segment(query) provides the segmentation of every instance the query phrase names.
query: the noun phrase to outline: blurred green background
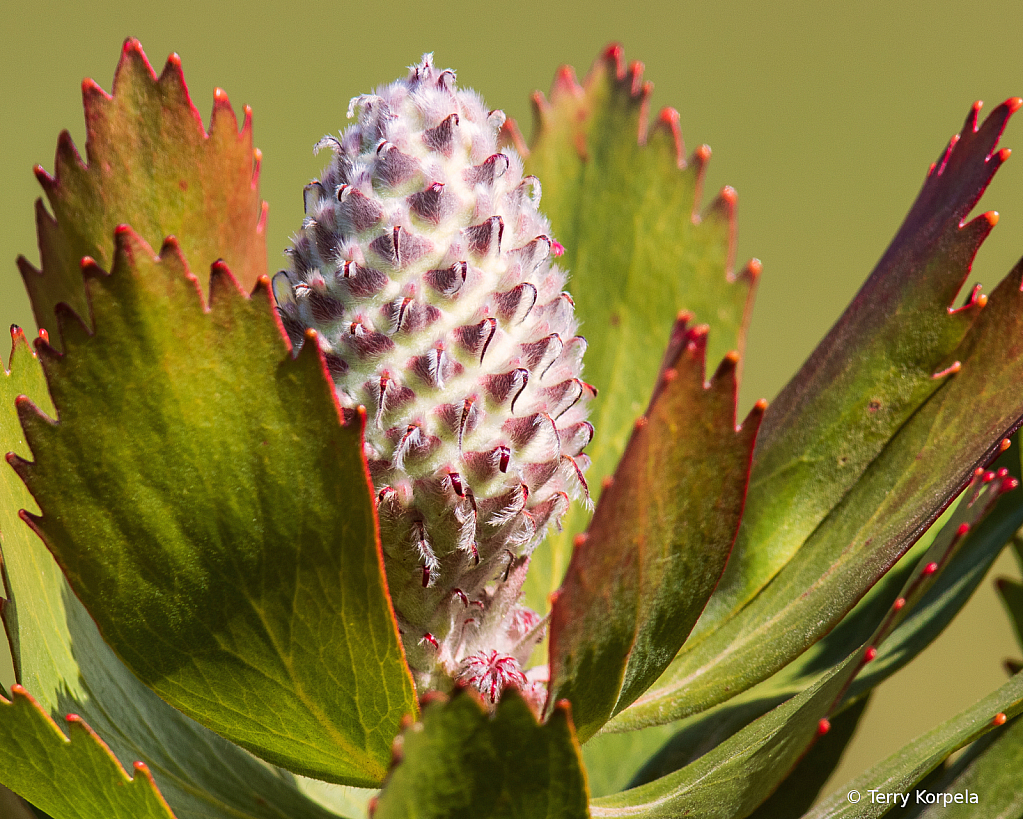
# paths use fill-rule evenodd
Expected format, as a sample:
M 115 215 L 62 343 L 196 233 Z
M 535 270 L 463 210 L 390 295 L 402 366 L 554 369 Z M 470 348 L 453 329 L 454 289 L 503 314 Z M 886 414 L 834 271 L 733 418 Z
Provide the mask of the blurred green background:
M 95 2 L 82 7 L 39 0 L 30 4 L 5 4 L 0 39 L 0 322 L 33 326 L 14 261 L 19 252 L 38 262 L 31 204 L 40 193 L 30 170 L 36 162 L 51 170 L 57 133 L 67 128 L 84 153 L 80 82 L 87 75 L 109 90 L 123 37 L 138 36 L 158 71 L 171 50 L 180 53 L 196 106 L 208 118 L 214 86 L 224 87 L 238 111 L 246 104 L 254 108 L 256 144 L 263 150 L 262 194 L 270 203 L 269 236 L 272 267 L 301 219 L 301 187 L 321 169 L 310 148 L 321 135 L 343 128 L 348 98 L 398 76 L 426 50 L 517 120 L 528 135 L 531 127 L 529 94 L 548 87 L 557 65 L 569 62 L 583 74 L 600 49 L 613 39 L 624 44 L 627 59 L 643 60 L 655 85 L 654 104 L 678 107 L 689 150 L 706 141 L 714 150 L 707 181 L 708 196 L 725 183 L 739 191 L 739 264 L 756 255 L 764 264 L 745 368 L 742 413 L 759 397 L 773 396 L 823 335 L 878 259 L 914 198 L 928 168 L 977 98 L 993 105 L 1023 91 L 1019 33 L 1023 28 L 1023 4 L 869 2 L 821 3 L 531 2 L 483 4 L 466 2 L 304 3 L 177 2 L 160 4 Z M 1000 661 L 1018 651 L 988 582 L 940 642 L 915 664 L 882 687 L 835 779 L 843 780 L 997 686 L 1004 677 Z M 1023 158 L 1007 163 L 979 207 L 1002 211 L 1001 221 L 979 256 L 973 274 L 990 290 L 1023 252 Z M 1023 146 L 1023 120 L 1010 124 L 1004 144 Z M 1004 557 L 995 571 L 1016 571 Z

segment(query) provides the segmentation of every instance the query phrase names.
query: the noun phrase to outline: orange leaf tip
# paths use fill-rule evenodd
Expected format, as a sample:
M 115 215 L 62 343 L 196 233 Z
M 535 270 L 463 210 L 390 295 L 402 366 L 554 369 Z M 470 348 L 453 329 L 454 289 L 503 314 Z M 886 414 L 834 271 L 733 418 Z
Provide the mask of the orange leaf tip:
M 998 712 L 992 720 L 992 724 L 996 726 L 1000 726 L 1004 724 L 1007 720 L 1006 714 L 1002 712 Z

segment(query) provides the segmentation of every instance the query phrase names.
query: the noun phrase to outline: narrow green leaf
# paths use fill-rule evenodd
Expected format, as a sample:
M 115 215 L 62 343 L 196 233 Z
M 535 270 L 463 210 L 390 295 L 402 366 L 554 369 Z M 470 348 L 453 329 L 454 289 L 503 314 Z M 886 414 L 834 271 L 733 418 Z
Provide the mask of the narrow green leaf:
M 10 642 L 19 681 L 53 719 L 60 720 L 68 713 L 77 713 L 98 733 L 124 767 L 140 760 L 146 764 L 178 819 L 325 819 L 332 815 L 319 809 L 299 793 L 290 776 L 275 771 L 165 703 L 130 673 L 102 640 L 96 626 L 74 594 L 44 544 L 16 515 L 19 508 L 35 509 L 33 499 L 13 471 L 6 467 L 0 470 L 0 559 L 7 602 L 1 613 Z M 0 382 L 0 452 L 29 453 L 15 409 L 15 395 L 25 395 L 52 414 L 42 367 L 17 329 L 9 372 Z M 43 781 L 41 793 L 29 792 L 24 795 L 38 802 L 46 800 L 55 783 Z M 0 783 L 15 773 L 16 765 L 0 769 Z M 15 727 L 0 720 L 0 733 L 9 736 Z M 31 759 L 18 764 L 31 767 Z
M 728 356 L 710 382 L 705 384 L 706 326 L 688 327 L 688 316 L 676 325 L 660 386 L 648 410 L 638 422 L 611 484 L 604 492 L 586 535 L 579 539 L 564 584 L 554 597 L 550 630 L 551 702 L 569 699 L 580 739 L 585 742 L 611 717 L 633 702 L 663 671 L 687 637 L 723 572 L 741 517 L 753 446 L 764 406 L 758 404 L 737 433 L 735 423 L 737 355 Z
M 996 582 L 996 588 L 1012 624 L 1014 632 L 1020 645 L 1023 645 L 1023 584 L 1006 578 L 999 578 Z
M 22 257 L 18 263 L 30 297 L 38 326 L 56 331 L 55 306 L 62 301 L 84 318 L 89 316 L 79 265 L 88 256 L 109 270 L 114 254 L 114 229 L 128 223 L 155 248 L 166 236 L 176 236 L 192 270 L 204 270 L 216 260 L 223 260 L 248 289 L 267 271 L 264 235 L 265 208 L 258 195 L 259 153 L 252 146 L 251 110 L 247 109 L 241 130 L 225 93 L 217 89 L 208 133 L 188 93 L 177 54 L 171 56 L 158 79 L 136 39 L 125 41 L 110 96 L 91 80 L 83 82 L 86 129 L 87 164 L 82 161 L 67 131 L 59 137 L 53 176 L 37 166 L 35 170 L 53 214 L 49 214 L 41 200 L 37 202 L 36 217 L 41 257 L 41 273 Z
M 953 363 L 947 359 L 976 319 L 983 301 L 975 290 L 963 308 L 949 312 L 969 273 L 975 254 L 998 217 L 987 213 L 969 222 L 965 220 L 1009 152 L 994 151 L 1006 123 L 1020 103 L 1012 100 L 996 108 L 978 128 L 979 103 L 972 108 L 960 136 L 953 140 L 929 172 L 922 189 L 895 238 L 849 307 L 796 375 L 773 402 L 758 443 L 743 524 L 722 583 L 696 629 L 692 643 L 711 633 L 755 596 L 798 550 L 805 549 L 817 530 L 866 476 L 889 442 L 921 404 L 942 385 L 933 375 Z
M 990 462 L 1023 414 L 1023 396 L 1016 387 L 1023 374 L 1023 294 L 1019 291 L 1023 266 L 1018 266 L 993 292 L 990 302 L 953 356 L 962 365 L 903 427 L 829 516 L 817 527 L 796 556 L 753 601 L 694 648 L 682 651 L 656 687 L 637 701 L 630 716 L 635 725 L 666 721 L 705 709 L 767 678 L 837 625 L 861 596 L 896 562 L 967 483 L 975 469 Z
M 157 257 L 130 229 L 123 228 L 110 276 L 93 270 L 86 285 L 96 329 L 90 337 L 72 314 L 60 313 L 65 356 L 39 346 L 60 423 L 49 421 L 25 400 L 18 406 L 35 461 L 12 460 L 44 513 L 30 518 L 116 653 L 145 684 L 195 720 L 268 760 L 297 772 L 347 784 L 372 785 L 381 781 L 400 719 L 415 710 L 414 692 L 386 591 L 371 491 L 361 448 L 361 420 L 344 427 L 315 344 L 293 361 L 273 315 L 265 278 L 249 300 L 240 293 L 225 268 L 215 265 L 208 311 L 173 241 Z
M 750 815 L 749 819 L 796 819 L 809 809 L 837 767 L 852 738 L 869 701 L 868 696 L 830 720 L 830 729 L 811 748 L 773 794 Z
M 857 678 L 847 693 L 848 698 L 854 699 L 875 688 L 915 658 L 939 636 L 970 599 L 1013 534 L 1023 523 L 1023 491 L 1017 490 L 1006 494 L 987 517 L 978 523 L 959 543 L 958 550 L 946 564 L 940 557 L 941 543 L 937 543 L 920 562 L 924 565 L 937 560 L 940 566 L 933 585 L 919 601 L 909 606 L 908 614 L 879 651 L 877 658 Z M 998 462 L 1012 463 L 1015 479 L 1019 480 L 1019 450 L 1015 446 Z
M 646 818 L 685 816 L 689 819 L 730 818 L 747 815 L 763 802 L 794 766 L 820 731 L 820 723 L 859 665 L 861 657 L 853 655 L 813 686 L 779 706 L 686 767 L 660 779 L 613 796 L 592 800 L 591 808 L 592 817 L 641 815 Z
M 735 246 L 735 192 L 728 188 L 701 214 L 701 191 L 710 149 L 701 145 L 686 162 L 677 111 L 664 109 L 648 132 L 648 108 L 651 85 L 642 81 L 642 64 L 625 65 L 621 47 L 613 45 L 596 61 L 580 87 L 571 68 L 560 69 L 548 100 L 535 94 L 535 130 L 528 152 L 518 139 L 528 172 L 542 180 L 544 209 L 565 252 L 562 263 L 570 273 L 569 285 L 588 345 L 585 375 L 600 390 L 590 409 L 596 435 L 586 450 L 593 463 L 587 475 L 593 492 L 599 494 L 601 481 L 614 470 L 637 418 L 645 409 L 655 385 L 661 357 L 679 310 L 689 311 L 710 327 L 708 357 L 715 364 L 730 350 L 742 352 L 759 263 L 752 263 L 737 277 L 732 268 Z M 576 505 L 565 519 L 564 533 L 536 551 L 526 588 L 532 605 L 540 610 L 565 573 L 571 554 L 571 537 L 585 528 L 589 513 Z
M 1014 677 L 996 691 L 970 708 L 923 735 L 842 787 L 807 813 L 805 819 L 856 819 L 882 816 L 892 807 L 891 803 L 881 803 L 871 791 L 882 794 L 911 793 L 914 787 L 953 752 L 978 739 L 1000 724 L 1003 718 L 1011 719 L 1023 711 L 1023 673 Z M 847 795 L 856 790 L 859 802 L 850 801 Z
M 922 810 L 916 819 L 935 819 L 939 817 L 978 819 L 1020 819 L 1023 815 L 1023 791 L 1020 787 L 1020 773 L 1023 769 L 1023 720 L 1018 718 L 993 731 L 970 747 L 934 788 L 928 788 L 932 793 L 941 794 L 935 802 Z M 970 793 L 978 796 L 975 803 L 969 797 Z
M 539 724 L 523 699 L 513 691 L 503 697 L 494 714 L 488 714 L 478 699 L 466 691 L 460 691 L 450 700 L 425 706 L 421 723 L 407 731 L 395 748 L 398 762 L 388 778 L 373 815 L 375 819 L 512 819 L 581 819 L 588 816 L 586 783 L 579 757 L 579 750 L 566 705 L 557 706 L 546 724 Z
M 67 737 L 49 716 L 21 686 L 15 685 L 10 700 L 0 697 L 0 767 L 6 783 L 17 792 L 31 795 L 33 802 L 55 819 L 176 819 L 157 788 L 147 767 L 141 762 L 135 764 L 133 778 L 129 776 L 104 743 L 80 717 L 69 714 Z

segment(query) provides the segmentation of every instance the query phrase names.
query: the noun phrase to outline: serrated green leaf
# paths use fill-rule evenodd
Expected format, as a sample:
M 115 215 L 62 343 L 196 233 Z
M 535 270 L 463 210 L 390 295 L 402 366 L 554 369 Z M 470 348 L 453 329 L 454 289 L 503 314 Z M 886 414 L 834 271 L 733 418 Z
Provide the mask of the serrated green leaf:
M 974 743 L 929 791 L 949 795 L 920 811 L 915 819 L 935 819 L 939 817 L 978 819 L 1020 819 L 1023 815 L 1023 791 L 1020 787 L 1020 772 L 1023 768 L 1023 720 L 1017 718 Z M 977 802 L 969 801 L 968 794 L 977 794 Z M 956 794 L 960 794 L 960 801 L 956 802 Z
M 605 489 L 588 531 L 576 546 L 565 581 L 554 597 L 550 629 L 551 702 L 570 700 L 579 737 L 584 743 L 613 715 L 629 705 L 660 675 L 686 639 L 723 572 L 740 521 L 753 446 L 764 406 L 759 404 L 736 432 L 737 357 L 728 357 L 708 384 L 705 379 L 707 326 L 689 327 L 687 317 L 676 325 L 659 390 L 635 429 L 610 486 Z
M 1019 290 L 1022 267 L 1017 267 L 992 294 L 991 300 L 953 355 L 963 366 L 915 413 L 768 587 L 739 613 L 692 648 L 684 648 L 655 689 L 636 702 L 632 716 L 639 724 L 672 719 L 705 709 L 768 677 L 834 627 L 873 584 L 892 566 L 965 485 L 976 468 L 992 461 L 1004 436 L 1012 433 L 1023 413 L 1023 397 L 1013 385 L 1023 376 L 1023 299 Z
M 558 72 L 549 99 L 535 95 L 535 131 L 528 152 L 519 140 L 527 171 L 542 180 L 544 209 L 565 252 L 562 263 L 570 273 L 569 286 L 588 346 L 584 376 L 600 390 L 590 409 L 596 435 L 586 450 L 593 463 L 586 475 L 596 498 L 603 478 L 612 473 L 629 438 L 635 419 L 644 411 L 654 388 L 663 350 L 679 310 L 691 311 L 699 322 L 710 324 L 708 359 L 715 364 L 729 351 L 742 351 L 758 263 L 736 276 L 731 271 L 735 244 L 734 191 L 727 189 L 701 214 L 701 187 L 710 149 L 702 145 L 686 163 L 676 111 L 665 109 L 648 133 L 647 114 L 650 86 L 642 81 L 642 66 L 635 62 L 626 69 L 621 48 L 614 45 L 595 62 L 581 87 L 568 67 Z M 536 551 L 526 588 L 530 604 L 541 610 L 563 576 L 571 556 L 571 537 L 585 528 L 589 514 L 577 504 L 566 517 L 563 532 Z
M 425 706 L 421 723 L 406 731 L 398 747 L 398 762 L 388 778 L 373 815 L 375 819 L 543 819 L 581 819 L 588 816 L 586 783 L 567 706 L 557 706 L 546 724 L 539 724 L 523 699 L 513 690 L 503 697 L 493 714 L 488 714 L 478 699 L 467 691 L 460 691 L 450 700 Z
M 129 776 L 104 743 L 80 717 L 69 714 L 67 737 L 49 716 L 21 686 L 14 686 L 11 701 L 0 696 L 0 723 L 4 728 L 0 745 L 0 769 L 8 786 L 22 794 L 31 793 L 34 803 L 56 819 L 175 819 L 144 764 L 136 762 L 133 778 Z
M 326 819 L 331 815 L 304 799 L 288 776 L 265 765 L 235 745 L 195 723 L 157 697 L 124 667 L 102 640 L 95 625 L 73 593 L 42 541 L 16 516 L 19 508 L 35 509 L 33 500 L 14 472 L 5 466 L 0 472 L 0 556 L 7 603 L 2 612 L 20 682 L 52 719 L 61 720 L 66 713 L 78 713 L 101 737 L 124 767 L 140 760 L 146 764 L 178 819 Z M 20 331 L 16 331 L 10 371 L 0 382 L 0 451 L 29 454 L 13 403 L 16 395 L 25 395 L 48 412 L 53 412 L 42 369 Z M 36 782 L 40 790 L 23 794 L 40 804 L 52 798 L 54 782 Z M 0 734 L 9 738 L 16 727 L 0 721 Z M 0 782 L 15 774 L 16 765 L 0 769 Z M 32 760 L 22 760 L 20 766 L 32 766 Z
M 57 331 L 56 304 L 64 302 L 85 319 L 89 316 L 80 269 L 81 258 L 88 256 L 108 270 L 114 255 L 114 229 L 129 223 L 151 246 L 157 246 L 168 236 L 175 236 L 192 270 L 202 271 L 219 259 L 229 265 L 238 279 L 249 289 L 267 270 L 264 228 L 266 210 L 258 195 L 259 155 L 252 147 L 251 111 L 247 109 L 241 130 L 225 93 L 217 89 L 208 133 L 188 93 L 177 54 L 171 56 L 158 79 L 137 40 L 125 41 L 110 96 L 91 80 L 84 81 L 87 165 L 82 160 L 66 131 L 59 138 L 53 176 L 37 165 L 36 172 L 53 214 L 38 200 L 36 217 L 41 257 L 41 273 L 22 257 L 19 262 L 38 326 Z
M 885 794 L 910 792 L 924 777 L 957 750 L 981 737 L 1000 724 L 996 717 L 1001 714 L 1010 719 L 1023 712 L 1023 675 L 1016 675 L 999 689 L 970 708 L 923 735 L 842 787 L 807 813 L 805 819 L 856 819 L 881 816 L 891 808 L 891 804 L 876 801 L 870 794 L 871 789 Z M 854 789 L 860 796 L 859 802 L 852 802 L 846 797 Z
M 20 628 L 18 598 L 12 595 L 11 573 L 16 555 L 29 553 L 37 540 L 19 518 L 19 509 L 36 509 L 31 497 L 12 470 L 4 468 L 0 470 L 0 582 L 0 591 L 8 598 L 0 607 L 0 618 L 4 623 L 16 674 L 19 675 L 20 657 L 24 650 L 32 651 L 33 645 L 23 650 L 22 643 L 24 638 L 32 639 L 33 630 Z M 13 342 L 9 368 L 0 375 L 0 453 L 16 451 L 25 455 L 28 450 L 23 431 L 14 410 L 14 398 L 19 395 L 29 396 L 43 412 L 54 414 L 42 369 L 29 347 L 20 328 L 12 327 Z M 27 610 L 24 616 L 31 616 Z
M 978 104 L 972 108 L 962 131 L 932 166 L 917 199 L 885 254 L 837 323 L 775 400 L 765 418 L 750 480 L 749 500 L 735 549 L 719 588 L 694 634 L 693 642 L 710 633 L 745 605 L 804 545 L 863 477 L 903 424 L 942 383 L 932 376 L 950 364 L 947 359 L 976 319 L 981 303 L 975 290 L 961 310 L 949 311 L 970 271 L 975 254 L 997 219 L 996 213 L 965 221 L 1008 153 L 994 151 L 1006 123 L 1018 105 L 1011 100 L 995 109 L 979 129 L 977 125 Z
M 400 719 L 415 710 L 414 694 L 386 590 L 370 485 L 361 448 L 361 421 L 344 426 L 315 344 L 293 361 L 273 315 L 265 278 L 250 299 L 241 294 L 224 267 L 214 267 L 209 312 L 172 241 L 158 257 L 129 228 L 120 229 L 112 273 L 91 272 L 86 286 L 96 330 L 90 337 L 72 314 L 60 314 L 65 355 L 39 347 L 60 423 L 50 421 L 23 400 L 18 407 L 35 462 L 13 461 L 43 512 L 31 519 L 115 652 L 143 682 L 190 717 L 275 764 L 332 781 L 368 786 L 381 781 Z

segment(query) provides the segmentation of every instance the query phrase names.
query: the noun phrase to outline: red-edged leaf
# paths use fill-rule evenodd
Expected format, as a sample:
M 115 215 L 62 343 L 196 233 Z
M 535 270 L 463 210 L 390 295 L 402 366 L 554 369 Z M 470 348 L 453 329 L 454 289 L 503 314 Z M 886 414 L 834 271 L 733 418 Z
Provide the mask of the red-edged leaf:
M 656 392 L 647 413 L 639 419 L 612 482 L 607 484 L 587 533 L 578 539 L 564 584 L 554 597 L 551 627 L 551 701 L 571 700 L 576 728 L 584 741 L 611 717 L 633 702 L 666 668 L 690 632 L 722 574 L 740 522 L 755 438 L 765 405 L 759 403 L 737 432 L 735 424 L 737 354 L 728 355 L 708 385 L 705 381 L 707 326 L 686 327 L 691 316 L 680 317 Z
M 943 382 L 933 376 L 952 363 L 946 360 L 977 317 L 985 299 L 974 291 L 962 309 L 950 309 L 968 275 L 976 252 L 998 218 L 992 212 L 964 222 L 1009 152 L 995 150 L 1001 133 L 1020 100 L 1010 100 L 996 108 L 978 127 L 979 103 L 973 106 L 960 135 L 954 138 L 930 170 L 921 191 L 890 247 L 844 314 L 773 403 L 758 442 L 745 517 L 726 575 L 694 634 L 694 642 L 744 606 L 806 542 L 816 528 L 857 483 L 900 427 Z
M 318 345 L 308 343 L 294 360 L 272 309 L 266 276 L 248 299 L 224 266 L 214 266 L 208 309 L 174 242 L 168 241 L 159 258 L 128 228 L 121 228 L 111 274 L 92 269 L 85 285 L 96 330 L 92 336 L 66 307 L 57 310 L 66 354 L 37 345 L 60 422 L 50 421 L 23 398 L 18 407 L 34 462 L 11 458 L 42 510 L 42 517 L 28 515 L 112 648 L 137 676 L 167 701 L 206 726 L 277 765 L 328 780 L 376 785 L 386 771 L 391 741 L 403 716 L 415 710 L 414 692 L 387 594 L 370 482 L 362 450 L 361 420 L 344 426 Z
M 53 176 L 37 166 L 35 170 L 52 212 L 52 217 L 39 199 L 36 212 L 42 272 L 21 257 L 19 264 L 39 327 L 56 330 L 55 305 L 66 302 L 79 316 L 89 316 L 79 267 L 83 257 L 92 257 L 103 269 L 110 269 L 114 250 L 114 229 L 127 223 L 152 246 L 159 246 L 166 236 L 175 236 L 192 270 L 206 270 L 214 261 L 223 260 L 248 289 L 267 271 L 264 229 L 266 212 L 258 192 L 260 154 L 252 146 L 251 110 L 247 108 L 241 131 L 225 92 L 217 89 L 208 133 L 190 97 L 177 55 L 172 54 L 158 79 L 137 40 L 125 41 L 110 96 L 90 79 L 83 82 L 86 129 L 86 163 L 82 161 L 66 130 L 59 137 Z
M 4 726 L 3 741 L 0 745 L 0 768 L 3 772 L 3 779 L 16 793 L 30 794 L 35 805 L 57 819 L 174 819 L 174 815 L 158 789 L 147 766 L 137 761 L 133 767 L 134 776 L 130 777 L 100 737 L 78 715 L 67 715 L 67 736 L 20 684 L 12 688 L 12 700 L 0 699 L 0 724 Z

